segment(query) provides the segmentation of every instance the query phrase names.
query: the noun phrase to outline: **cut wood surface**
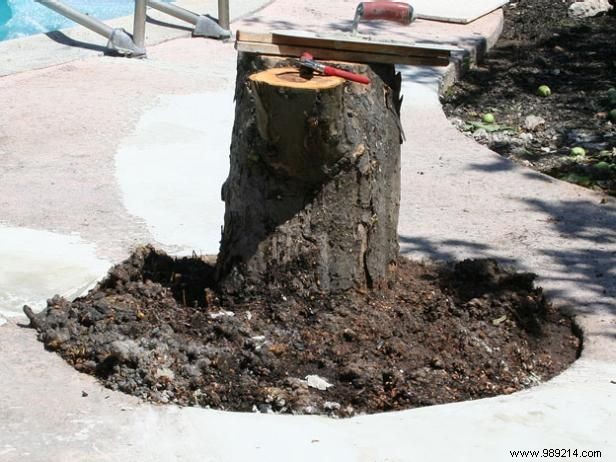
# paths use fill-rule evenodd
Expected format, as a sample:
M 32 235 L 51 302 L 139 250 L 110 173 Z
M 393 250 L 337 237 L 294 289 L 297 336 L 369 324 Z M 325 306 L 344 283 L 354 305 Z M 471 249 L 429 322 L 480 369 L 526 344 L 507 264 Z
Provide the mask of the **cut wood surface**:
M 344 83 L 344 79 L 333 76 L 323 76 L 316 74 L 311 77 L 313 78 L 307 79 L 302 77 L 298 68 L 287 67 L 281 68 L 272 68 L 249 76 L 249 80 L 257 84 L 262 83 L 272 86 L 311 90 L 323 90 L 333 88 Z
M 356 62 L 375 62 L 389 64 L 410 64 L 443 66 L 448 64 L 452 52 L 458 48 L 429 44 L 422 44 L 377 40 L 372 37 L 362 36 L 354 36 L 350 34 L 325 34 L 321 35 L 303 31 L 277 31 L 265 33 L 238 31 L 237 36 L 236 48 L 240 51 L 273 55 L 278 56 L 299 56 L 304 51 L 309 51 L 318 59 L 327 59 L 344 60 Z

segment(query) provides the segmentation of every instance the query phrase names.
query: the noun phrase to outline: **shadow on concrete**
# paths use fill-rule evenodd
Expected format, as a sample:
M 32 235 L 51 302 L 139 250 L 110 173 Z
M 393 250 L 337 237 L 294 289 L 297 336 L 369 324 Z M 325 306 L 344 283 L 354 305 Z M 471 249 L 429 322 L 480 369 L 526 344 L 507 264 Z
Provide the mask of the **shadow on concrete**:
M 63 45 L 101 52 L 102 53 L 110 55 L 115 55 L 116 53 L 108 48 L 107 47 L 90 43 L 76 40 L 68 36 L 60 31 L 53 31 L 45 33 L 47 37 L 56 42 Z
M 245 23 L 262 25 L 272 30 L 298 30 L 316 33 L 332 33 L 351 36 L 353 19 L 322 23 L 291 22 L 281 19 L 265 19 L 259 16 L 243 19 Z M 358 30 L 360 35 L 371 35 L 380 32 L 389 32 L 391 28 L 391 24 L 383 21 L 372 21 L 369 23 L 361 23 Z M 349 17 L 353 18 L 354 10 L 349 12 Z M 407 39 L 409 42 L 413 39 Z
M 479 171 L 489 173 L 493 173 L 513 171 L 529 179 L 539 181 L 546 183 L 554 183 L 558 181 L 552 177 L 519 165 L 513 161 L 504 157 L 497 155 L 488 162 L 480 163 L 473 163 L 469 164 L 466 170 Z
M 192 33 L 193 29 L 192 27 L 180 25 L 159 20 L 152 17 L 146 14 L 146 22 L 158 26 L 173 29 L 185 31 Z
M 468 258 L 492 258 L 503 264 L 515 266 L 517 262 L 515 259 L 504 258 L 498 254 L 495 250 L 486 244 L 454 239 L 450 239 L 439 241 L 423 238 L 399 235 L 400 250 L 400 254 L 406 256 L 417 253 L 427 255 L 430 259 L 441 262 L 449 262 L 459 259 L 460 254 L 468 255 Z
M 576 309 L 580 312 L 592 312 L 600 310 L 616 313 L 616 205 L 612 203 L 602 206 L 589 200 L 567 201 L 549 201 L 538 198 L 520 200 L 533 210 L 540 212 L 545 216 L 546 227 L 556 232 L 560 239 L 545 239 L 554 244 L 540 246 L 533 252 L 546 258 L 549 266 L 558 269 L 547 274 L 539 274 L 545 280 L 554 282 L 547 291 L 550 297 L 569 300 L 577 287 L 582 295 L 575 297 Z M 498 249 L 492 247 L 488 244 L 458 240 L 436 240 L 400 235 L 401 255 L 419 254 L 438 261 L 454 261 L 462 255 L 472 258 L 493 258 L 502 263 L 526 270 L 533 270 L 533 268 L 521 268 L 517 259 L 503 258 Z
M 312 31 L 307 27 L 299 23 L 290 22 L 290 21 L 271 19 L 265 19 L 259 16 L 248 18 L 242 20 L 248 24 L 255 24 L 262 25 L 273 31 L 278 30 L 297 30 Z
M 550 202 L 537 198 L 524 200 L 526 204 L 548 216 L 548 224 L 564 238 L 575 243 L 576 248 L 543 248 L 538 251 L 559 264 L 562 268 L 566 268 L 567 277 L 563 277 L 562 281 L 578 284 L 604 298 L 602 302 L 593 302 L 593 306 L 599 306 L 616 313 L 616 207 L 613 203 L 602 205 L 587 200 Z
M 597 202 L 586 200 L 549 202 L 538 198 L 526 199 L 522 201 L 536 210 L 542 212 L 550 217 L 549 221 L 552 225 L 563 237 L 572 238 L 594 244 L 611 244 L 613 249 L 616 242 L 616 204 L 612 201 L 603 205 L 599 205 L 599 198 Z M 616 265 L 616 258 L 612 263 Z
M 472 163 L 467 166 L 466 170 L 478 171 L 488 173 L 493 173 L 513 171 L 521 170 L 521 167 L 520 167 L 512 161 L 504 158 L 494 158 L 488 163 Z

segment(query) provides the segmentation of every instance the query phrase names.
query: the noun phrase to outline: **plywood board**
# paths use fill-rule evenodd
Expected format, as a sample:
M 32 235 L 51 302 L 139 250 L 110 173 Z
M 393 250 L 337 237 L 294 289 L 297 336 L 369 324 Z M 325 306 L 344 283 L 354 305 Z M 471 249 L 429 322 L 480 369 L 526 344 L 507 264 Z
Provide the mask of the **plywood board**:
M 411 65 L 440 66 L 447 66 L 450 58 L 440 57 L 412 56 L 400 56 L 389 54 L 369 53 L 358 51 L 350 51 L 320 48 L 316 47 L 304 46 L 282 45 L 269 43 L 238 41 L 236 44 L 236 50 L 243 52 L 256 53 L 268 55 L 292 57 L 299 58 L 303 52 L 308 52 L 313 55 L 315 59 L 364 63 L 406 64 Z
M 464 24 L 469 23 L 483 16 L 492 12 L 508 3 L 508 0 L 423 0 L 409 0 L 408 2 L 414 7 L 418 18 L 425 19 Z
M 359 35 L 355 36 L 348 33 L 336 33 L 316 34 L 311 32 L 286 30 L 288 31 L 275 31 L 268 33 L 261 33 L 238 31 L 237 36 L 238 42 L 249 42 L 268 43 L 282 45 L 311 47 L 344 51 L 352 51 L 403 56 L 416 56 L 446 58 L 448 59 L 454 48 L 450 46 L 443 46 L 431 44 L 409 43 L 394 41 L 373 40 L 373 38 Z

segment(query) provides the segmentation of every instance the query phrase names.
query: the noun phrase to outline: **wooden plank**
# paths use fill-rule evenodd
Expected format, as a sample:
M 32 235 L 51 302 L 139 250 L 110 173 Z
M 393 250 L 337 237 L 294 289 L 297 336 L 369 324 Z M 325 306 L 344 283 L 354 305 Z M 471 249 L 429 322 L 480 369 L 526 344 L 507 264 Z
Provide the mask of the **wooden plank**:
M 452 51 L 458 50 L 457 48 L 430 44 L 410 44 L 401 42 L 374 40 L 359 36 L 353 36 L 345 34 L 324 34 L 323 36 L 303 31 L 276 31 L 269 33 L 261 33 L 237 31 L 237 41 L 255 42 L 294 46 L 310 46 L 318 48 L 346 51 L 354 51 L 403 56 L 417 56 L 449 58 Z
M 290 31 L 284 32 L 260 33 L 237 31 L 237 41 L 243 41 L 295 46 L 310 46 L 318 48 L 346 51 L 355 51 L 406 56 L 424 56 L 449 57 L 453 47 L 447 47 L 431 45 L 411 45 L 399 42 L 389 42 L 370 40 L 364 38 L 341 35 L 318 36 L 307 32 L 296 32 Z
M 241 52 L 264 54 L 268 55 L 292 57 L 299 58 L 303 52 L 308 52 L 313 55 L 315 59 L 326 60 L 368 63 L 402 64 L 413 65 L 438 66 L 447 66 L 450 62 L 448 58 L 438 57 L 410 56 L 398 56 L 389 54 L 369 53 L 357 51 L 346 51 L 322 48 L 302 46 L 282 45 L 267 43 L 239 41 L 236 44 L 236 49 Z

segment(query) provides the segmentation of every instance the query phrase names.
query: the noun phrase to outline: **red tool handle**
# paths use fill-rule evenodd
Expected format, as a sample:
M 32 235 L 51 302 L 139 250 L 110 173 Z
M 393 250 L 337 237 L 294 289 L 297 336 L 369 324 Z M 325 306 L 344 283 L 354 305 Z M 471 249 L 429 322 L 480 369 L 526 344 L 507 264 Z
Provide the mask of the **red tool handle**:
M 372 2 L 362 2 L 360 5 L 363 11 L 360 15 L 362 20 L 386 20 L 396 22 L 405 25 L 407 25 L 411 23 L 413 19 L 413 9 L 409 4 L 400 2 L 380 1 L 376 1 Z
M 336 76 L 352 81 L 359 83 L 366 84 L 370 84 L 370 79 L 364 76 L 350 72 L 330 66 L 325 65 L 323 69 L 325 75 Z

